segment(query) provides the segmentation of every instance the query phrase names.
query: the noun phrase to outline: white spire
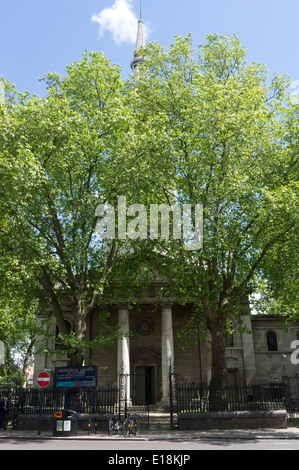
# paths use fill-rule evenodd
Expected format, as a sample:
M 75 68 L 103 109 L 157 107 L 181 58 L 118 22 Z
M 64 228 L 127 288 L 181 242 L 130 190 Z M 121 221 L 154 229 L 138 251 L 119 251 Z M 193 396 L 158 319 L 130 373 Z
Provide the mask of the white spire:
M 137 40 L 136 43 L 136 50 L 137 50 L 141 47 L 145 47 L 145 40 L 144 27 L 144 23 L 142 19 L 141 18 L 138 22 Z
M 139 55 L 138 50 L 143 47 L 145 47 L 145 40 L 144 23 L 142 19 L 141 18 L 138 22 L 137 38 L 136 42 L 136 46 L 134 54 L 134 58 L 130 65 L 131 65 L 134 75 L 136 71 L 137 73 L 136 67 L 137 69 L 138 65 L 144 61 L 143 56 Z

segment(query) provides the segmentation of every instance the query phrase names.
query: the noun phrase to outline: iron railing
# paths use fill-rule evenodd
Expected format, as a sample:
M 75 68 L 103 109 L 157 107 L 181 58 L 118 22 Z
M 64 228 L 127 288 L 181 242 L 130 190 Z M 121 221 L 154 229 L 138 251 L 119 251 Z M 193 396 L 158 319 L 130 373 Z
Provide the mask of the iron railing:
M 119 388 L 112 386 L 108 386 L 93 390 L 86 390 L 82 389 L 74 390 L 50 390 L 30 389 L 19 393 L 19 401 L 18 412 L 24 414 L 34 414 L 38 413 L 45 414 L 50 414 L 61 409 L 72 409 L 78 413 L 101 414 L 113 414 L 119 412 Z
M 268 411 L 282 409 L 286 409 L 290 418 L 299 426 L 299 377 L 284 377 L 282 382 L 275 382 L 264 384 L 253 384 L 245 386 L 229 386 L 220 388 L 202 387 L 187 383 L 180 374 L 171 370 L 169 375 L 170 393 L 170 419 L 173 426 L 176 413 L 195 413 L 213 411 L 251 411 L 255 410 Z M 145 416 L 148 423 L 149 409 L 148 400 L 145 391 L 148 390 L 146 376 L 138 377 L 138 381 L 133 375 L 122 374 L 119 387 L 115 386 L 100 387 L 94 390 L 82 389 L 76 390 L 42 389 L 18 390 L 0 389 L 0 395 L 9 397 L 10 407 L 8 420 L 13 424 L 16 420 L 18 413 L 29 414 L 50 414 L 60 409 L 69 408 L 79 413 L 96 414 L 117 414 L 126 416 L 128 412 L 127 381 L 130 376 L 133 401 L 132 401 L 133 409 L 138 408 L 138 413 Z M 137 387 L 140 381 L 141 386 Z
M 70 409 L 80 414 L 91 414 L 106 415 L 117 414 L 124 419 L 130 412 L 138 413 L 142 418 L 142 424 L 148 426 L 149 420 L 149 402 L 147 394 L 148 388 L 148 376 L 145 374 L 132 374 L 120 373 L 118 381 L 119 385 L 107 386 L 103 386 L 96 389 L 61 389 L 57 388 L 51 389 L 47 388 L 29 389 L 9 390 L 6 388 L 0 391 L 0 395 L 5 395 L 9 396 L 11 418 L 8 420 L 13 424 L 16 420 L 18 414 L 35 415 L 53 414 L 55 411 L 63 409 Z M 131 383 L 132 400 L 128 395 L 128 383 Z
M 195 387 L 191 385 L 184 385 L 176 384 L 175 391 L 172 395 L 172 406 L 174 411 L 178 413 L 185 413 L 190 412 L 195 413 L 213 411 L 230 411 L 273 410 L 286 409 L 284 387 L 282 383 L 270 383 L 268 384 L 259 384 L 246 386 L 242 387 L 238 386 L 216 387 Z
M 194 382 L 191 384 L 186 381 L 181 373 L 171 365 L 169 372 L 170 414 L 170 424 L 173 429 L 179 413 L 198 413 L 213 412 L 258 411 L 287 410 L 289 413 L 290 396 L 294 396 L 294 391 L 290 391 L 290 385 L 287 381 L 256 384 L 252 384 L 244 386 L 206 387 L 197 386 Z M 299 390 L 299 382 L 296 382 L 293 388 Z

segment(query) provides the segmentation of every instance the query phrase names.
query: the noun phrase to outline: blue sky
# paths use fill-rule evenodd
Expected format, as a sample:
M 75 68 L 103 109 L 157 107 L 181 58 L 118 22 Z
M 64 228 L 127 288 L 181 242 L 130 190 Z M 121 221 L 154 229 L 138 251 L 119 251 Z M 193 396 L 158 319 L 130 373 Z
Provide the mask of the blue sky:
M 0 30 L 0 74 L 16 85 L 17 89 L 44 96 L 46 86 L 38 81 L 46 72 L 57 72 L 63 75 L 68 64 L 74 60 L 80 60 L 81 54 L 86 50 L 101 50 L 112 62 L 121 65 L 124 78 L 130 74 L 130 63 L 133 57 L 139 11 L 139 0 L 0 0 L 1 25 Z M 270 76 L 274 73 L 286 73 L 294 82 L 298 80 L 297 88 L 299 93 L 299 0 L 143 0 L 143 19 L 148 29 L 147 41 L 157 41 L 166 47 L 172 43 L 176 34 L 183 35 L 192 32 L 194 46 L 205 42 L 207 34 L 216 32 L 222 34 L 237 34 L 248 51 L 248 60 L 265 63 L 268 67 Z

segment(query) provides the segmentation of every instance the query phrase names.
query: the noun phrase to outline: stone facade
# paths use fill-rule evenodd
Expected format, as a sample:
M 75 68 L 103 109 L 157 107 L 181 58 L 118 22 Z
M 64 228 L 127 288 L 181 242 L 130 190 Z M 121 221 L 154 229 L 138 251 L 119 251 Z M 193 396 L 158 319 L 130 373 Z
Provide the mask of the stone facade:
M 251 320 L 252 327 L 253 345 L 256 364 L 256 374 L 260 382 L 274 381 L 277 377 L 278 381 L 283 375 L 294 376 L 299 373 L 299 366 L 291 363 L 291 354 L 295 350 L 291 348 L 292 341 L 298 340 L 299 328 L 299 323 L 293 324 L 287 329 L 284 328 L 279 320 L 275 317 L 265 316 L 257 318 L 253 316 Z M 271 351 L 267 342 L 267 338 L 268 334 L 275 334 L 277 341 L 277 348 Z
M 148 374 L 149 380 L 147 394 L 151 404 L 167 401 L 169 397 L 169 379 L 168 374 L 170 362 L 174 365 L 187 382 L 208 386 L 211 375 L 211 354 L 209 343 L 203 339 L 197 339 L 196 330 L 193 339 L 187 346 L 179 333 L 186 325 L 191 315 L 192 307 L 151 302 L 138 305 L 131 309 L 126 306 L 114 306 L 109 308 L 110 314 L 106 323 L 113 327 L 120 325 L 124 336 L 110 345 L 89 351 L 88 363 L 98 365 L 98 382 L 100 386 L 117 384 L 119 371 L 123 367 L 127 374 Z M 242 320 L 250 333 L 236 329 L 232 336 L 228 335 L 226 354 L 226 360 L 229 376 L 229 383 L 239 385 L 279 381 L 283 375 L 295 376 L 298 372 L 298 365 L 292 364 L 291 359 L 292 352 L 291 343 L 298 339 L 299 323 L 291 325 L 286 331 L 278 317 L 262 317 L 243 315 Z M 54 373 L 55 367 L 66 366 L 66 357 L 55 355 L 55 354 L 36 355 L 35 364 L 35 377 L 42 369 L 49 369 Z M 93 339 L 100 333 L 100 323 L 98 313 L 96 310 L 89 318 L 88 338 Z M 72 325 L 71 312 L 66 310 L 65 318 Z

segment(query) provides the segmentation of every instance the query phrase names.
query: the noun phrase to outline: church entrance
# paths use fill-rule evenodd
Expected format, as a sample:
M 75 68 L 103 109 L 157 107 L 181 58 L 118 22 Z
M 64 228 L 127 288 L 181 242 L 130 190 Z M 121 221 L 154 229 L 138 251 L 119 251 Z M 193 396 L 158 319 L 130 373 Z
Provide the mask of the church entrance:
M 146 405 L 155 404 L 157 400 L 156 391 L 156 366 L 135 366 L 134 369 L 134 373 L 130 375 L 131 381 L 131 397 L 133 406 L 142 405 Z
M 161 391 L 162 387 L 161 374 L 161 355 L 152 349 L 136 349 L 131 352 L 131 360 L 130 389 L 132 404 L 149 405 L 155 404 L 161 400 Z

